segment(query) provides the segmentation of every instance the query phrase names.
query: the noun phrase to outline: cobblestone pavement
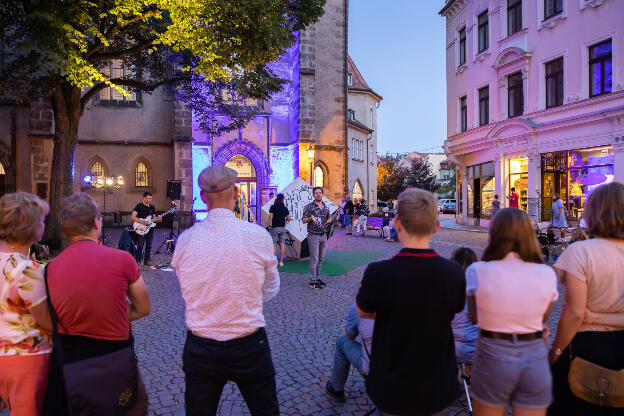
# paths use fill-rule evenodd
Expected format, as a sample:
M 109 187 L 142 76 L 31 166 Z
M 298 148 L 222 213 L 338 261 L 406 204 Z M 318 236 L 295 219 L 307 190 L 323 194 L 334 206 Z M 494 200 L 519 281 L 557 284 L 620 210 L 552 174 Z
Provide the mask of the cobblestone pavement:
M 341 276 L 326 276 L 327 287 L 323 290 L 310 290 L 307 286 L 307 275 L 281 273 L 281 292 L 265 305 L 266 326 L 276 370 L 277 386 L 281 415 L 363 415 L 373 407 L 366 394 L 363 378 L 352 368 L 345 390 L 348 400 L 344 403 L 335 403 L 324 393 L 324 386 L 330 375 L 335 340 L 342 333 L 347 310 L 354 300 L 363 272 L 363 266 Z M 141 370 L 149 395 L 149 415 L 184 415 L 184 377 L 181 367 L 181 356 L 185 338 L 184 305 L 174 271 L 144 270 L 143 275 L 149 289 L 152 306 L 151 315 L 133 324 L 135 343 Z M 347 236 L 339 229 L 329 241 L 329 250 L 347 250 L 383 252 L 386 259 L 400 250 L 400 244 L 383 241 L 372 232 L 365 238 Z M 481 233 L 442 229 L 433 238 L 432 246 L 440 255 L 448 257 L 456 247 L 471 246 L 480 256 L 488 236 Z M 250 414 L 235 384 L 229 383 L 224 388 L 218 415 L 245 415 Z M 169 263 L 171 256 L 167 254 L 153 255 L 154 264 Z M 468 415 L 459 403 L 449 410 L 449 415 Z M 166 234 L 164 230 L 157 229 L 154 249 Z M 550 324 L 556 324 L 559 316 L 559 305 L 552 315 Z M 111 240 L 117 241 L 119 231 L 111 230 Z

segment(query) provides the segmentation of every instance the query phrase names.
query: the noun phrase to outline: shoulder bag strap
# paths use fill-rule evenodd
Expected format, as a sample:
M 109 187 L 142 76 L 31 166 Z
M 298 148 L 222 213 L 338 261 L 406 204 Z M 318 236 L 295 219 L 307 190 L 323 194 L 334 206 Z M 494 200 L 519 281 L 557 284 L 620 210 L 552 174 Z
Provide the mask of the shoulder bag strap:
M 58 329 L 58 318 L 53 306 L 50 295 L 48 283 L 48 263 L 44 268 L 44 279 L 47 298 L 48 309 L 52 323 L 53 329 L 53 334 L 54 350 L 56 350 L 57 355 L 60 369 L 64 362 L 63 348 L 62 343 Z

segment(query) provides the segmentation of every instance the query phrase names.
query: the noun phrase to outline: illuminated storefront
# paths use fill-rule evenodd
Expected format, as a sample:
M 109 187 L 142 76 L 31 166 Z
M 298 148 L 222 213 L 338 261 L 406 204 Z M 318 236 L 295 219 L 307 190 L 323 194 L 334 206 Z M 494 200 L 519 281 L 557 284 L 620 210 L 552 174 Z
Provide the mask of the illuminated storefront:
M 568 218 L 580 219 L 584 210 L 585 203 L 590 194 L 600 185 L 613 182 L 614 178 L 614 153 L 611 145 L 591 148 L 547 153 L 542 155 L 542 213 L 542 220 L 550 220 L 552 216 L 552 194 L 557 193 L 566 206 Z
M 520 158 L 509 159 L 509 186 L 508 193 L 510 193 L 512 188 L 514 188 L 519 198 L 519 208 L 528 212 L 528 157 L 518 157 Z
M 495 169 L 493 161 L 476 165 L 468 166 L 466 170 L 467 200 L 467 211 L 468 217 L 479 218 L 492 216 L 492 203 L 495 193 Z

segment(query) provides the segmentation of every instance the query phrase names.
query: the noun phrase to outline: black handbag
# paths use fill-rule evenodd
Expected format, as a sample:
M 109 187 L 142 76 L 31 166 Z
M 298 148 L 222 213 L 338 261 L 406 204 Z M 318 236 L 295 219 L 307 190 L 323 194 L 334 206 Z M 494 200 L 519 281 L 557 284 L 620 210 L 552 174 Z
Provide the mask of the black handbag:
M 138 374 L 137 359 L 132 344 L 110 353 L 69 363 L 64 358 L 62 338 L 58 332 L 58 318 L 51 301 L 48 285 L 46 265 L 44 272 L 44 277 L 49 311 L 53 326 L 53 351 L 58 363 L 65 386 L 67 409 L 69 416 L 113 416 L 122 415 L 136 405 L 138 388 Z

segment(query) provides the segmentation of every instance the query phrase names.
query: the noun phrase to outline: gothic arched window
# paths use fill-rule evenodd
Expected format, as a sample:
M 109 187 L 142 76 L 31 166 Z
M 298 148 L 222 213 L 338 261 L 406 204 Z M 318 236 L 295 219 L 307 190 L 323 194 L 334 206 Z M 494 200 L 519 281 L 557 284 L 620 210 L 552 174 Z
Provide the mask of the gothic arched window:
M 139 161 L 136 166 L 135 171 L 135 187 L 150 187 L 148 176 L 148 167 L 143 161 Z

